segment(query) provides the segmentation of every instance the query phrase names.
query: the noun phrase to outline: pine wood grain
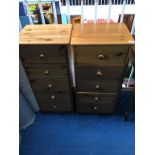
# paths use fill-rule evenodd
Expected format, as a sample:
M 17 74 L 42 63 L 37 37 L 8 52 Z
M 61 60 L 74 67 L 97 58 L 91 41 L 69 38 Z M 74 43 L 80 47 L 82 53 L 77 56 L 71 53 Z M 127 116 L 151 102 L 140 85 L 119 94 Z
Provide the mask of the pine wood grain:
M 128 29 L 124 23 L 110 23 L 108 24 L 74 24 L 72 32 L 71 41 L 71 45 L 109 45 L 128 44 L 134 44 L 134 40 Z
M 27 25 L 20 34 L 19 37 L 19 44 L 69 44 L 70 40 L 70 38 L 72 26 L 71 24 L 61 25 L 63 24 L 51 24 L 47 25 Z

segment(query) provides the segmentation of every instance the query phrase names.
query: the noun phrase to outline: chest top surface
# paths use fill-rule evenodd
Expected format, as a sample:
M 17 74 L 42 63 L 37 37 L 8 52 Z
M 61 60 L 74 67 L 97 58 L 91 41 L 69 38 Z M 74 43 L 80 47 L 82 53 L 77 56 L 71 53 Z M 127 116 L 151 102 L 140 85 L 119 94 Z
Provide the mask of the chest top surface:
M 70 40 L 70 38 L 72 26 L 71 24 L 61 25 L 63 24 L 51 24 L 47 25 L 29 25 L 25 26 L 25 27 L 19 35 L 19 43 L 20 45 L 25 44 L 59 44 L 69 44 Z
M 73 27 L 71 39 L 71 45 L 110 45 L 127 44 L 134 44 L 134 40 L 128 29 L 124 23 L 109 23 L 107 24 L 74 24 Z

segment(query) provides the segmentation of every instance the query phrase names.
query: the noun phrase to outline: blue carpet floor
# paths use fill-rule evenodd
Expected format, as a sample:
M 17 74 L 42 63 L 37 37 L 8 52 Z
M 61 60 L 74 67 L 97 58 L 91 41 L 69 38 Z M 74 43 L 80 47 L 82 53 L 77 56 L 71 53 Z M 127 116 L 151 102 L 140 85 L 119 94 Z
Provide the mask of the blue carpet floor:
M 60 114 L 62 115 L 56 114 L 46 114 L 38 113 L 34 124 L 23 130 L 21 132 L 22 139 L 20 147 L 20 155 L 134 155 L 134 121 L 130 121 L 124 122 L 122 116 L 112 116 L 92 115 Z

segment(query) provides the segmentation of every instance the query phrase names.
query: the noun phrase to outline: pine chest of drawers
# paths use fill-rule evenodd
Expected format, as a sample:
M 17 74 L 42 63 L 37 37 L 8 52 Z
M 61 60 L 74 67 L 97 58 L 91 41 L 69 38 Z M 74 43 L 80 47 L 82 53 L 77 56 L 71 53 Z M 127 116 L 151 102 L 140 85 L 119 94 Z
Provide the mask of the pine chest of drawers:
M 113 24 L 86 24 L 82 25 L 80 24 L 75 24 L 73 27 L 71 39 L 71 48 L 74 56 L 75 66 L 75 73 L 76 95 L 76 104 L 77 112 L 82 113 L 93 113 L 110 114 L 114 113 L 116 103 L 117 95 L 120 90 L 123 78 L 124 71 L 127 65 L 128 60 L 128 56 L 131 45 L 135 43 L 127 28 L 125 24 Z
M 40 107 L 41 111 L 48 112 L 62 113 L 67 112 L 72 112 L 73 108 L 71 88 L 68 55 L 68 47 L 71 33 L 72 25 L 68 24 L 69 25 L 56 25 L 27 25 L 24 29 L 20 34 L 20 39 L 19 44 L 20 42 L 19 51 L 20 57 L 28 77 L 33 90 Z

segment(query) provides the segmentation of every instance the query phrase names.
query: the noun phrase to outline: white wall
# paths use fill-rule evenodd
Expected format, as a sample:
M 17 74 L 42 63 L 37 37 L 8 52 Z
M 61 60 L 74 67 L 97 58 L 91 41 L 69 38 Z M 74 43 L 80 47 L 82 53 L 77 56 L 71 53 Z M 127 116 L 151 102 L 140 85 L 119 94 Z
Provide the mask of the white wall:
M 97 19 L 103 18 L 101 19 L 107 19 L 108 15 L 108 11 L 109 7 L 108 5 L 99 5 L 97 8 Z M 123 5 L 112 5 L 111 11 L 111 15 L 110 18 L 113 19 L 114 22 L 117 22 L 118 20 L 119 14 L 121 14 L 122 12 Z M 85 5 L 84 8 L 84 19 L 91 20 L 89 19 L 94 19 L 95 6 L 91 6 Z M 70 15 L 80 15 L 81 13 L 81 6 L 72 6 L 68 7 L 70 8 Z M 125 12 L 123 13 L 127 14 L 135 14 L 135 5 L 126 5 L 125 8 Z M 68 15 L 66 6 L 61 6 L 61 13 L 63 14 L 65 14 Z

